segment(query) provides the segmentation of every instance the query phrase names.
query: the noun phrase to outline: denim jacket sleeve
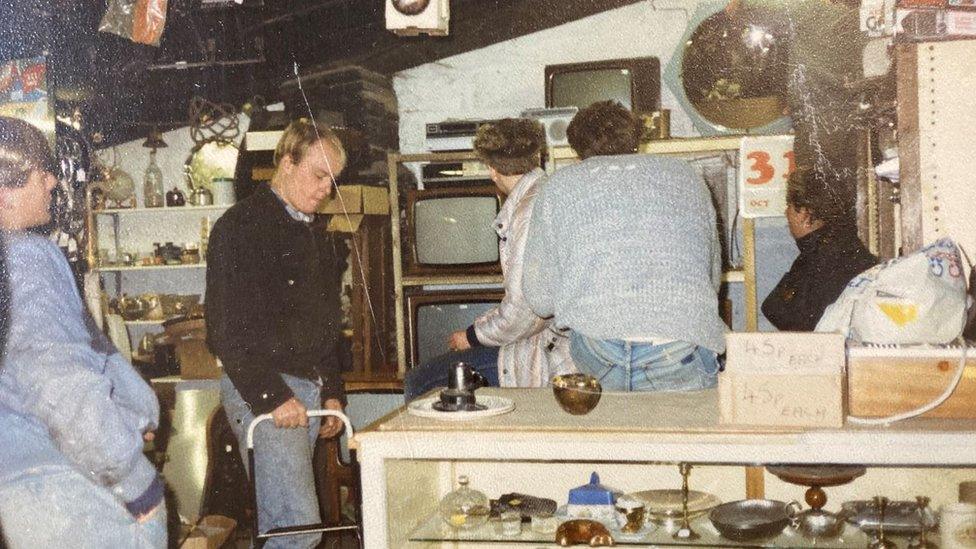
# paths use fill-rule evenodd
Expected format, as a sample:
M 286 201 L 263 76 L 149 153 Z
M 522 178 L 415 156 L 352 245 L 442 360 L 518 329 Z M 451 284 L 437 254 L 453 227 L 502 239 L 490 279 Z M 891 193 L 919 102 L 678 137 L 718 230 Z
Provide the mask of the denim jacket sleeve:
M 125 502 L 133 501 L 146 491 L 157 476 L 155 469 L 143 454 L 142 431 L 158 423 L 158 405 L 152 392 L 121 356 L 97 351 L 85 324 L 83 307 L 68 266 L 57 247 L 40 237 L 14 237 L 9 249 L 8 262 L 12 293 L 12 320 L 7 355 L 0 378 L 0 399 L 11 408 L 38 421 L 48 432 L 56 446 L 66 457 Z

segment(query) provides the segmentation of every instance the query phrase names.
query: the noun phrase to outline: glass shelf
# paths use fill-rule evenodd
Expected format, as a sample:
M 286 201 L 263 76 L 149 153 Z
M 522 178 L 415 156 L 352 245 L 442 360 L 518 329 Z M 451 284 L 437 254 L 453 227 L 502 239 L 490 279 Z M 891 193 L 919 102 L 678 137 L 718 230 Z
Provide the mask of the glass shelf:
M 625 534 L 616 529 L 609 529 L 616 545 L 629 546 L 712 547 L 793 548 L 810 547 L 830 549 L 865 548 L 869 541 L 869 536 L 853 525 L 846 525 L 842 535 L 832 540 L 813 540 L 806 538 L 789 527 L 776 537 L 745 542 L 732 541 L 721 536 L 706 516 L 691 521 L 693 530 L 701 536 L 697 541 L 673 540 L 672 533 L 678 526 L 653 525 L 644 531 L 633 534 Z M 502 543 L 506 545 L 523 544 L 554 543 L 556 534 L 543 534 L 532 531 L 529 524 L 523 522 L 521 535 L 515 536 L 502 535 L 496 519 L 479 528 L 471 530 L 456 530 L 444 523 L 439 514 L 435 513 L 419 525 L 410 535 L 410 540 L 416 542 L 441 542 Z
M 147 271 L 154 270 L 177 269 L 198 269 L 207 267 L 205 262 L 199 262 L 197 263 L 189 264 L 167 265 L 154 265 L 144 266 L 140 265 L 132 266 L 105 266 L 97 267 L 93 270 L 100 272 L 129 271 Z
M 207 206 L 183 206 L 169 207 L 147 208 L 107 208 L 94 210 L 94 214 L 101 215 L 137 214 L 187 212 L 202 212 L 228 209 L 231 205 L 209 205 Z

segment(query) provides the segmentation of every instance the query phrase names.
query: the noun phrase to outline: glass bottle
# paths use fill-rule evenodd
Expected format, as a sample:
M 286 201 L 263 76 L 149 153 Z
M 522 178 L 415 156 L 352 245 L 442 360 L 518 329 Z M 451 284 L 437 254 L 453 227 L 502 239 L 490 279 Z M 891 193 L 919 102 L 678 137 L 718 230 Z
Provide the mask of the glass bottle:
M 161 170 L 156 163 L 156 149 L 152 149 L 150 153 L 150 159 L 144 175 L 144 207 L 151 208 L 162 207 L 164 203 L 164 196 L 163 175 Z
M 447 494 L 441 501 L 439 505 L 439 511 L 444 521 L 452 527 L 457 529 L 468 530 L 482 526 L 487 522 L 490 508 L 488 499 L 483 493 L 468 487 L 468 477 L 463 475 L 458 478 L 459 488 Z

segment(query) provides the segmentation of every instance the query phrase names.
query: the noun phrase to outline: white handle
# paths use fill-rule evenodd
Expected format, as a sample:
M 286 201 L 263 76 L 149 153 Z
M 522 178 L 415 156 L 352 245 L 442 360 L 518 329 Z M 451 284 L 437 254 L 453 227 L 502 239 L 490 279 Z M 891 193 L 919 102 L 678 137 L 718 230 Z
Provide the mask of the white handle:
M 344 424 L 348 436 L 352 437 L 353 433 L 353 429 L 350 421 L 344 413 L 339 411 L 333 410 L 317 409 L 319 410 L 307 410 L 307 417 L 318 417 L 331 416 L 338 417 Z M 259 423 L 266 420 L 273 419 L 272 413 L 266 413 L 255 417 L 248 426 L 246 440 L 247 450 L 253 449 L 253 435 L 255 430 Z

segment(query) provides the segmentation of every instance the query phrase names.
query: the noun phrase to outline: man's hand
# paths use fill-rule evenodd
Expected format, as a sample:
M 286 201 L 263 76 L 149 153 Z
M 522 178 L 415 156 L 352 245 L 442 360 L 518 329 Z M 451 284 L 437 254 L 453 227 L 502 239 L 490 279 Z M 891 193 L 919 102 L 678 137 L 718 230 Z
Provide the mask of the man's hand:
M 448 348 L 452 351 L 463 351 L 471 348 L 467 338 L 466 330 L 459 330 L 452 333 L 448 341 Z
M 144 442 L 151 442 L 155 439 L 155 435 L 153 431 L 148 431 L 143 433 L 143 438 Z
M 307 409 L 297 398 L 292 397 L 271 412 L 274 423 L 276 427 L 283 428 L 308 427 Z
M 342 431 L 344 424 L 340 418 L 333 416 L 323 416 L 319 431 L 319 438 L 330 438 L 336 436 Z M 323 405 L 323 409 L 343 412 L 343 407 L 339 400 L 330 398 L 325 401 Z

